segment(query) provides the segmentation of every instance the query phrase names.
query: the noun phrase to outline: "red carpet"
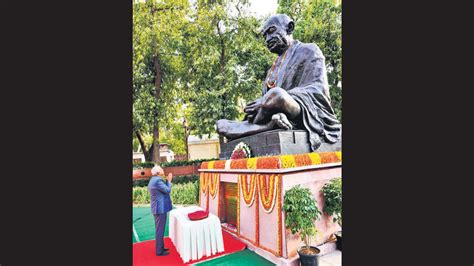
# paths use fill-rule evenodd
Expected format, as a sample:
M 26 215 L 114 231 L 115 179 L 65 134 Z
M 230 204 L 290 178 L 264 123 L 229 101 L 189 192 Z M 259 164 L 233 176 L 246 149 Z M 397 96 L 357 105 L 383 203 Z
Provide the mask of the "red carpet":
M 189 261 L 188 263 L 184 264 L 181 258 L 177 252 L 175 247 L 172 242 L 167 236 L 165 239 L 165 247 L 170 249 L 170 254 L 167 256 L 155 256 L 155 240 L 152 240 L 136 243 L 133 244 L 133 266 L 164 265 L 189 265 L 207 260 L 213 258 L 228 254 L 237 252 L 245 249 L 246 245 L 236 239 L 227 232 L 223 231 L 224 252 L 218 253 L 212 256 L 208 257 L 204 257 L 198 260 L 194 261 Z

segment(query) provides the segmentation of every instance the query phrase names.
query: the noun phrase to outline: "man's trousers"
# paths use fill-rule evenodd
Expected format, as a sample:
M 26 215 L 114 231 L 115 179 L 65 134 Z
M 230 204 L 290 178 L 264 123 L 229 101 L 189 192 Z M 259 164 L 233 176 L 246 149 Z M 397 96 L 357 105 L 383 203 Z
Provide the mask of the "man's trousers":
M 163 239 L 166 222 L 167 215 L 168 214 L 165 213 L 161 214 L 154 214 L 155 223 L 155 227 L 156 233 L 155 231 L 156 247 L 156 255 L 160 255 L 163 253 L 164 249 L 164 241 Z

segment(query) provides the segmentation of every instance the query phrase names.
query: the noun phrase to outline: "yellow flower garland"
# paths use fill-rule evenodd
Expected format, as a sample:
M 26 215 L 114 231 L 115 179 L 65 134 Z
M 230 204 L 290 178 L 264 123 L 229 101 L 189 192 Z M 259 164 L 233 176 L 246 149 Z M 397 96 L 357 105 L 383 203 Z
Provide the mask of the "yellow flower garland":
M 216 195 L 220 184 L 220 174 L 218 173 L 212 173 L 209 182 L 209 193 L 213 199 Z
M 316 165 L 321 164 L 321 159 L 318 153 L 310 153 L 308 154 L 311 160 L 312 164 L 312 165 Z
M 257 159 L 258 158 L 251 158 L 247 159 L 247 169 L 256 169 Z
M 205 172 L 201 172 L 200 175 L 200 184 L 201 190 L 203 194 L 207 194 L 208 182 L 207 183 L 208 177 L 209 174 Z
M 281 164 L 281 168 L 292 168 L 296 167 L 296 165 L 294 155 L 282 155 L 284 156 L 280 156 Z

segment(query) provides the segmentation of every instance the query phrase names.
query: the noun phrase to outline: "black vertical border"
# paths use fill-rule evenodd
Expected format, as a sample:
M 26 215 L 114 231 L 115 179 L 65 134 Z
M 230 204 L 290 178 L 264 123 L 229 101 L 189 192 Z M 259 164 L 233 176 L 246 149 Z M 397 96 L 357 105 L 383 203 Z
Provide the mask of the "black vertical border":
M 473 135 L 473 47 L 473 4 L 468 1 L 343 1 L 343 81 L 344 145 L 343 186 L 344 238 L 343 265 L 472 265 L 472 219 Z
M 2 125 L 2 175 L 0 189 L 1 216 L 0 221 L 0 262 L 1 266 L 20 265 L 132 265 L 131 188 L 131 141 L 132 1 L 109 1 L 7 1 L 1 4 L 0 13 L 2 68 L 2 92 L 0 109 Z

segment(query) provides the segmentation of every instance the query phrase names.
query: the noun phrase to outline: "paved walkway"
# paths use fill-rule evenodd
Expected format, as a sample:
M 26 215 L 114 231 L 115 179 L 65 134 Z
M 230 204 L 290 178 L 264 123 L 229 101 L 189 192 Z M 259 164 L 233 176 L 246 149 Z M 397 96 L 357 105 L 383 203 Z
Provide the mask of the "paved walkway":
M 319 264 L 321 266 L 342 266 L 342 252 L 338 250 L 336 250 L 334 251 L 329 253 L 325 255 L 320 257 Z

